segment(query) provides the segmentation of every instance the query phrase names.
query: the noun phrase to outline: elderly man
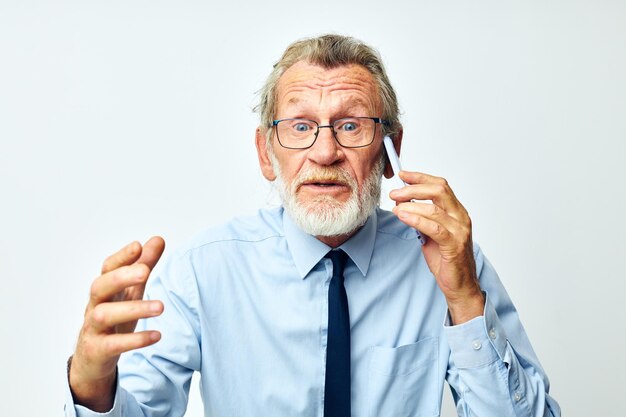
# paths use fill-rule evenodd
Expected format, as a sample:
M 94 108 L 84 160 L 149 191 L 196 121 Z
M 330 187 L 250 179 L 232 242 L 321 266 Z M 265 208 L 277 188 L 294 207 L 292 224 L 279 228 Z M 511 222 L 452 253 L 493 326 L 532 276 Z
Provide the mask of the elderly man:
M 444 179 L 417 172 L 400 172 L 407 185 L 389 195 L 397 204 L 392 213 L 378 209 L 382 175 L 392 176 L 384 151 L 383 137 L 390 134 L 398 152 L 403 138 L 396 97 L 377 52 L 350 37 L 329 35 L 293 43 L 275 66 L 262 91 L 258 108 L 262 121 L 255 134 L 261 173 L 280 190 L 283 206 L 203 232 L 170 258 L 142 298 L 145 284 L 165 245 L 161 238 L 152 238 L 143 247 L 135 241 L 107 259 L 94 283 L 76 350 L 69 364 L 66 416 L 183 416 L 193 371 L 201 371 L 205 416 L 439 416 L 444 380 L 449 382 L 460 416 L 560 416 L 558 404 L 548 395 L 548 381 L 530 345 L 515 310 L 491 265 L 472 242 L 470 218 Z

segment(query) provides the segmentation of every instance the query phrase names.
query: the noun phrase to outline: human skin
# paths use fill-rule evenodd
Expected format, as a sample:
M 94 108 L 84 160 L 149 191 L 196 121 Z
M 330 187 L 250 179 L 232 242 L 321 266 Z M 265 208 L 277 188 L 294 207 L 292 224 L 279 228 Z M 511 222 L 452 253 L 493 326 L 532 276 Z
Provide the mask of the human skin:
M 422 248 L 422 252 L 427 263 L 446 299 L 452 324 L 461 324 L 482 315 L 484 307 L 484 297 L 478 283 L 473 248 L 470 216 L 456 197 L 445 179 L 418 172 L 400 171 L 400 178 L 409 185 L 390 192 L 390 197 L 397 202 L 393 211 L 401 221 L 425 234 L 428 238 Z M 430 200 L 433 204 L 418 202 L 413 200 Z
M 355 65 L 328 69 L 301 61 L 286 70 L 279 80 L 277 87 L 277 102 L 275 119 L 294 118 L 304 118 L 316 121 L 321 125 L 327 125 L 340 118 L 356 116 L 380 117 L 382 113 L 382 103 L 372 76 L 363 66 Z M 337 143 L 330 129 L 321 129 L 314 145 L 307 149 L 286 149 L 279 144 L 274 133 L 272 137 L 272 149 L 279 162 L 284 181 L 288 184 L 292 183 L 300 171 L 313 167 L 330 168 L 342 168 L 356 181 L 359 192 L 363 189 L 363 185 L 378 159 L 382 150 L 382 142 L 379 124 L 376 138 L 371 145 L 361 148 L 344 148 Z M 338 182 L 321 181 L 325 186 L 317 185 L 313 180 L 299 187 L 296 192 L 297 198 L 301 204 L 305 204 L 322 195 L 330 196 L 340 203 L 345 203 L 350 197 L 352 190 L 349 185 Z M 256 142 L 260 165 L 265 178 L 271 181 L 276 180 L 276 174 L 273 169 L 266 144 L 267 128 L 259 127 L 256 132 Z M 336 247 L 351 237 L 357 230 L 341 236 L 317 236 L 318 239 L 332 247 Z M 398 151 L 402 136 L 400 132 L 395 141 Z M 387 169 L 386 176 L 390 176 L 391 172 Z
M 466 210 L 456 197 L 445 179 L 422 173 L 402 171 L 399 175 L 408 185 L 389 194 L 397 204 L 393 211 L 402 222 L 418 230 L 429 238 L 422 249 L 427 263 L 447 301 L 453 324 L 461 324 L 483 314 L 484 300 L 476 274 L 471 235 L 471 220 Z M 340 118 L 352 116 L 379 117 L 382 113 L 382 105 L 374 79 L 367 69 L 358 65 L 342 66 L 330 69 L 300 61 L 285 71 L 278 82 L 276 119 L 301 117 L 317 121 L 320 125 L 327 125 Z M 365 180 L 372 169 L 383 146 L 380 129 L 372 145 L 364 148 L 344 148 L 339 145 L 329 129 L 321 129 L 313 147 L 298 150 L 282 148 L 273 132 L 271 139 L 271 145 L 286 183 L 291 183 L 301 170 L 313 167 L 342 167 L 356 180 L 360 192 Z M 321 194 L 332 196 L 339 202 L 345 202 L 352 191 L 347 184 L 337 183 L 317 185 L 314 180 L 299 187 L 296 191 L 298 201 L 305 204 Z M 271 181 L 277 179 L 269 155 L 266 138 L 267 128 L 260 126 L 256 132 L 256 143 L 260 165 L 265 178 Z M 318 239 L 332 247 L 337 247 L 350 238 L 356 231 L 339 236 L 317 236 Z M 402 132 L 394 140 L 395 150 L 400 151 Z M 418 202 L 413 200 L 430 200 L 433 204 Z M 389 178 L 390 172 L 388 166 L 384 174 Z
M 156 300 L 142 300 L 146 283 L 150 273 L 158 261 L 164 250 L 164 240 L 159 237 L 152 237 L 143 246 L 138 242 L 132 242 L 105 260 L 99 277 L 94 280 L 91 288 L 89 301 L 85 311 L 84 322 L 80 332 L 69 373 L 69 383 L 75 403 L 83 405 L 94 411 L 105 412 L 112 409 L 115 391 L 117 362 L 121 353 L 153 344 L 160 340 L 161 334 L 157 331 L 134 332 L 138 319 L 159 316 L 163 310 L 163 302 Z
M 105 412 L 112 409 L 115 391 L 117 361 L 121 353 L 156 343 L 162 335 L 157 331 L 134 332 L 137 320 L 160 315 L 164 305 L 158 300 L 142 300 L 146 281 L 164 250 L 164 240 L 154 236 L 142 246 L 135 241 L 108 258 L 103 264 L 102 273 L 92 284 L 90 297 L 69 374 L 70 386 L 75 402 L 98 412 Z M 476 276 L 471 237 L 471 220 L 444 179 L 421 173 L 402 171 L 399 176 L 410 185 L 391 192 L 390 196 L 397 204 L 393 211 L 403 222 L 429 237 L 423 248 L 424 256 L 447 301 L 453 323 L 460 324 L 482 314 L 484 302 Z M 302 117 L 314 120 L 321 124 L 328 124 L 337 119 L 350 116 L 364 116 L 379 117 L 382 113 L 380 97 L 371 74 L 363 67 L 356 65 L 327 69 L 301 62 L 288 69 L 279 80 L 276 118 Z M 304 150 L 286 149 L 279 145 L 274 134 L 271 143 L 286 182 L 292 181 L 302 169 L 310 167 L 342 167 L 355 179 L 360 191 L 382 150 L 382 140 L 380 130 L 371 146 L 355 149 L 343 148 L 337 143 L 329 129 L 322 129 L 314 145 Z M 347 184 L 336 183 L 319 186 L 313 181 L 302 186 L 296 191 L 299 201 L 311 200 L 320 195 L 331 196 L 339 202 L 346 202 L 352 191 Z M 259 127 L 256 131 L 256 144 L 262 173 L 270 181 L 276 180 L 266 143 L 267 128 Z M 356 230 L 341 236 L 329 237 L 317 236 L 320 240 L 332 247 L 339 246 L 354 234 Z M 400 153 L 402 131 L 393 138 L 396 149 Z M 385 168 L 385 176 L 391 176 L 390 166 Z M 433 204 L 415 202 L 415 200 L 431 200 Z

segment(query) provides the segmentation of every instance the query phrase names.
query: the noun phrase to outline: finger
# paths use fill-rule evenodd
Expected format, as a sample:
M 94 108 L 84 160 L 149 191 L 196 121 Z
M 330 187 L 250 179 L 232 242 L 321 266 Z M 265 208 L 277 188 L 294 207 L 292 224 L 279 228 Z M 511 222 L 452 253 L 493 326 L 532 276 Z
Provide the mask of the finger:
M 133 333 L 115 334 L 99 336 L 98 350 L 101 357 L 113 357 L 122 353 L 151 345 L 159 341 L 161 337 L 160 331 L 143 331 Z
M 431 200 L 434 204 L 448 213 L 452 217 L 460 221 L 467 221 L 468 215 L 465 209 L 452 193 L 447 191 L 444 186 L 431 184 L 421 184 L 419 185 L 410 185 L 390 192 L 390 198 L 396 201 L 396 203 L 408 202 L 412 202 L 416 200 Z
M 111 301 L 116 295 L 125 289 L 132 286 L 143 286 L 147 280 L 150 270 L 145 264 L 138 263 L 130 266 L 123 266 L 104 274 L 99 277 L 92 283 L 90 295 L 90 301 L 92 305 L 107 301 Z
M 438 184 L 409 184 L 401 188 L 393 190 L 389 193 L 391 198 L 397 201 L 426 200 L 431 200 L 446 204 L 448 207 L 459 204 L 455 196 L 446 186 Z
M 150 271 L 155 267 L 161 256 L 164 250 L 165 244 L 164 240 L 160 236 L 155 236 L 151 238 L 144 244 L 141 256 L 137 262 L 137 263 L 146 265 Z M 138 299 L 142 297 L 147 281 L 147 280 L 141 284 L 133 288 L 133 293 L 135 294 L 134 299 Z
M 467 211 L 457 198 L 445 180 L 443 182 L 431 183 L 410 184 L 402 188 L 390 191 L 390 198 L 398 202 L 417 200 L 431 200 L 437 205 L 447 211 L 450 215 L 459 220 L 465 219 L 468 215 Z
M 160 315 L 163 311 L 163 306 L 162 302 L 155 300 L 150 301 L 146 300 L 132 300 L 134 301 L 115 302 L 101 303 L 95 306 L 91 313 L 90 320 L 94 332 L 102 332 L 115 326 L 136 321 L 140 319 L 154 317 Z
M 147 265 L 150 270 L 152 270 L 160 258 L 163 252 L 165 247 L 165 243 L 162 237 L 158 236 L 154 236 L 149 239 L 144 245 L 142 250 L 141 255 L 137 262 Z
M 395 212 L 399 219 L 407 225 L 416 229 L 430 238 L 440 245 L 444 245 L 450 242 L 453 236 L 452 233 L 441 224 L 435 221 L 408 211 L 396 210 Z
M 102 266 L 101 273 L 103 274 L 109 272 L 122 266 L 130 265 L 138 260 L 142 252 L 142 248 L 139 242 L 134 241 L 124 247 L 117 252 L 107 258 L 104 262 Z
M 436 184 L 447 185 L 447 180 L 444 178 L 435 176 L 420 172 L 402 170 L 399 173 L 400 178 L 405 182 L 409 184 Z
M 406 202 L 400 203 L 395 207 L 393 209 L 394 213 L 401 211 L 412 213 L 436 222 L 442 225 L 451 232 L 462 229 L 462 224 L 460 224 L 458 220 L 451 216 L 445 211 L 435 204 L 418 202 L 414 201 L 415 202 Z

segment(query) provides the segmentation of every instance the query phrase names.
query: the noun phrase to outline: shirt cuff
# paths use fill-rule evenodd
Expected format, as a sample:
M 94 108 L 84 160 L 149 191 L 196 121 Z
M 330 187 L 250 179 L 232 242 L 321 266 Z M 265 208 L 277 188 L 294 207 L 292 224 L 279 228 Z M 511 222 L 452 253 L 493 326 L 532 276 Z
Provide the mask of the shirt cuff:
M 83 406 L 75 404 L 72 395 L 69 383 L 69 374 L 66 374 L 65 379 L 65 417 L 122 417 L 121 406 L 122 405 L 127 394 L 126 391 L 119 386 L 119 378 L 116 382 L 116 392 L 112 409 L 107 412 L 102 413 L 91 410 Z
M 447 338 L 451 351 L 451 356 L 457 368 L 471 368 L 483 366 L 494 362 L 499 359 L 504 360 L 507 349 L 507 338 L 496 312 L 490 300 L 488 295 L 485 291 L 485 304 L 483 315 L 475 318 L 465 323 L 453 326 L 448 312 L 444 325 L 444 332 Z
M 113 408 L 107 412 L 102 413 L 93 411 L 83 406 L 79 405 L 74 406 L 76 413 L 76 417 L 122 417 L 121 408 L 121 404 L 122 402 L 121 398 L 125 392 L 118 385 L 115 396 Z

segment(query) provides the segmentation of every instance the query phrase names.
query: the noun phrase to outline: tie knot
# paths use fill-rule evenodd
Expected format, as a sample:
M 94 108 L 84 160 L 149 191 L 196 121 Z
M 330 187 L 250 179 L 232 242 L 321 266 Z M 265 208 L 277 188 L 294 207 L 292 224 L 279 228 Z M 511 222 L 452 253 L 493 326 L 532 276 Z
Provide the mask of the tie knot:
M 332 250 L 326 254 L 327 258 L 331 259 L 333 266 L 333 276 L 343 276 L 344 267 L 348 257 L 346 253 L 340 249 Z

